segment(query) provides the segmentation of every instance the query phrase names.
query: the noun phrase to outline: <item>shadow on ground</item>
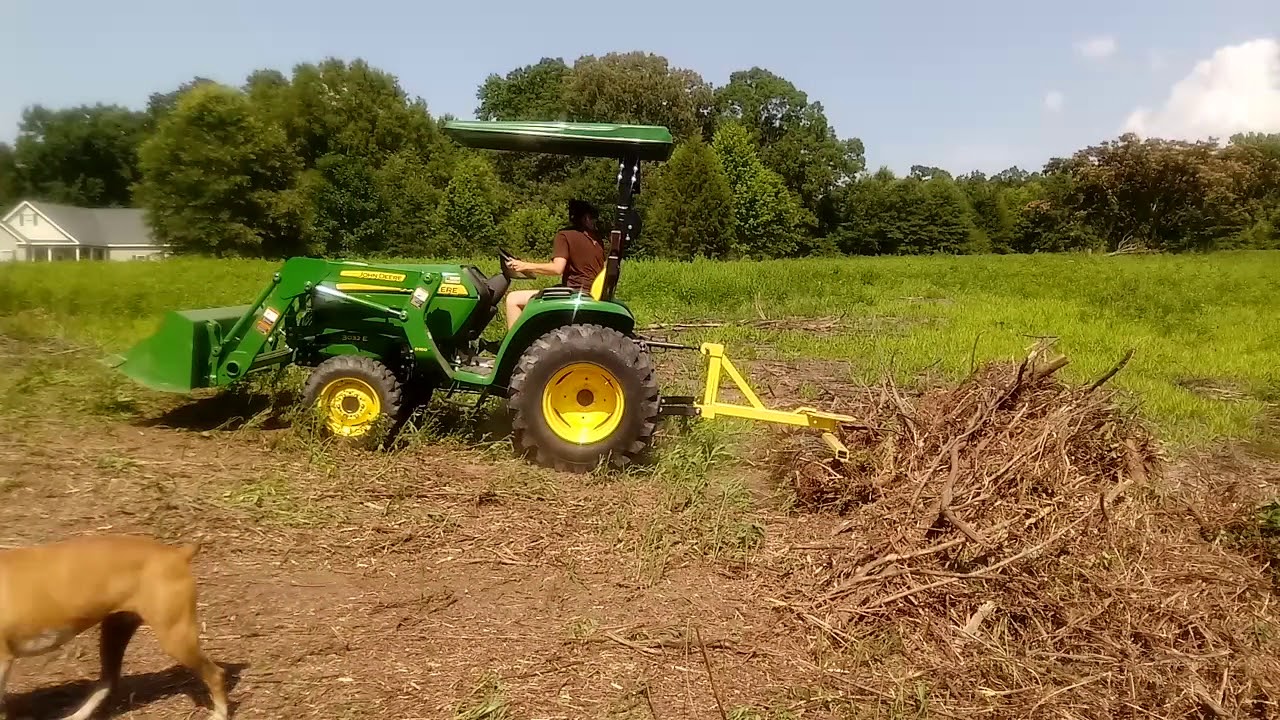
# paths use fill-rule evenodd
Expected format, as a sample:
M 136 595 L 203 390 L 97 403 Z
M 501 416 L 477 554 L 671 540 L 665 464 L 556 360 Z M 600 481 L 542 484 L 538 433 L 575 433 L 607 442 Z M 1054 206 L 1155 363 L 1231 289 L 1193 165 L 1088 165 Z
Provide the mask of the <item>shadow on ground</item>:
M 251 425 L 260 429 L 268 430 L 281 429 L 289 425 L 287 413 L 291 405 L 286 399 L 264 393 L 224 392 L 207 397 L 189 400 L 157 415 L 134 419 L 133 424 L 140 426 L 176 429 L 192 431 L 238 430 Z
M 205 714 L 211 706 L 207 691 L 201 681 L 183 666 L 175 665 L 164 671 L 122 676 L 117 690 L 95 716 L 101 718 L 115 717 L 167 699 L 178 694 L 184 694 L 190 699 L 197 716 Z M 6 707 L 10 719 L 29 718 L 63 717 L 73 712 L 86 700 L 93 689 L 95 681 L 86 679 L 42 688 L 24 693 L 10 695 Z M 237 705 L 233 692 L 247 663 L 219 663 L 226 672 L 226 687 L 232 716 Z

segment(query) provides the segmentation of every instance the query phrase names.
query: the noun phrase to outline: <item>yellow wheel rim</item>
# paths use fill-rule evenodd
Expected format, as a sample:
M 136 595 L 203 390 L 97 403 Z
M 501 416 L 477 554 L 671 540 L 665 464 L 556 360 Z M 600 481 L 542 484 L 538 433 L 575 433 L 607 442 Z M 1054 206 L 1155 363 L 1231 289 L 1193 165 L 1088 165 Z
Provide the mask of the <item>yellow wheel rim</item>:
M 617 379 L 611 372 L 593 363 L 582 362 L 568 365 L 556 373 L 544 388 L 542 407 L 545 419 L 553 434 L 566 441 L 584 445 L 598 442 L 610 436 L 618 427 L 622 420 L 625 407 L 624 394 Z
M 334 434 L 348 437 L 361 435 L 367 432 L 381 412 L 380 398 L 372 386 L 357 378 L 341 378 L 326 384 L 320 394 L 319 403 L 328 427 Z

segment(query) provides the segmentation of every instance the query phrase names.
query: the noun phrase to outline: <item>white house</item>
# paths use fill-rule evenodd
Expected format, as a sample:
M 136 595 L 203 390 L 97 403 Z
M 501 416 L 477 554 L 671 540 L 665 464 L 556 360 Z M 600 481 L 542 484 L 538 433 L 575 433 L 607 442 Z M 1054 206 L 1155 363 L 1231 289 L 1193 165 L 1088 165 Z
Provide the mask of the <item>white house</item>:
M 0 218 L 0 262 L 17 261 L 140 260 L 157 259 L 167 254 L 167 248 L 154 240 L 144 219 L 142 210 L 126 208 L 83 208 L 44 202 L 23 201 Z

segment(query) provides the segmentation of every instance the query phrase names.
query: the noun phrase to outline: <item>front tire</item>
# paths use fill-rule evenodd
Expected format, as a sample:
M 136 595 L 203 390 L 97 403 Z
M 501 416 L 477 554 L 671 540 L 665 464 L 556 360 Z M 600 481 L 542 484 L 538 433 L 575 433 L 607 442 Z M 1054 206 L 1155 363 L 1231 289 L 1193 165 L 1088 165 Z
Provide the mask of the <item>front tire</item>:
M 512 375 L 509 398 L 516 449 L 536 455 L 538 463 L 565 471 L 588 472 L 603 462 L 616 469 L 637 460 L 651 446 L 658 419 L 658 386 L 649 356 L 628 336 L 600 325 L 570 325 L 555 329 L 537 339 L 522 355 Z
M 375 429 L 381 426 L 391 430 L 401 417 L 403 389 L 396 375 L 382 363 L 367 357 L 354 355 L 343 355 L 326 359 L 312 371 L 304 387 L 302 398 L 304 408 L 318 410 L 327 434 L 343 439 L 354 440 L 364 439 Z

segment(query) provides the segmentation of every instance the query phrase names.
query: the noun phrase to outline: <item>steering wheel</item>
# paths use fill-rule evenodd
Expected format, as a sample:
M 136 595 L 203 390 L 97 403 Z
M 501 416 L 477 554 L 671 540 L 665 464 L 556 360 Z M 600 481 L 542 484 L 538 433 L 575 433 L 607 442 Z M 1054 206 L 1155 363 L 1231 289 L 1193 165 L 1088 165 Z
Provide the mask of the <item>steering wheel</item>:
M 501 273 L 509 279 L 529 279 L 522 275 L 515 274 L 510 269 L 508 263 L 516 258 L 506 250 L 500 246 L 498 249 Z

